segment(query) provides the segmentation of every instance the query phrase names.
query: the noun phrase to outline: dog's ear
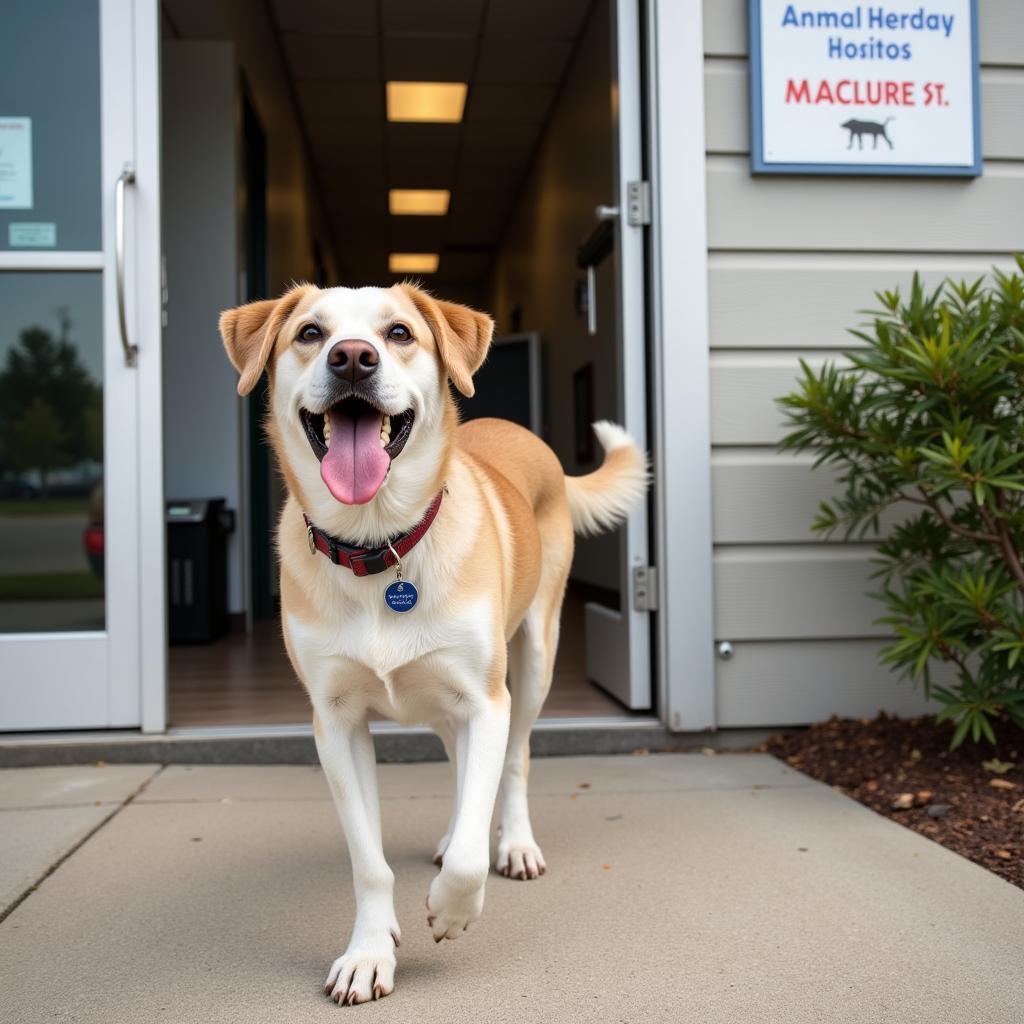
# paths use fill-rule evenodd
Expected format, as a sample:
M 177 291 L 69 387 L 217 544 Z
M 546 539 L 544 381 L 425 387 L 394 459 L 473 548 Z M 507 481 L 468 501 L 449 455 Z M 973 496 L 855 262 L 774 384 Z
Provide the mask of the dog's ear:
M 279 299 L 261 300 L 224 311 L 219 320 L 220 333 L 229 358 L 240 375 L 238 393 L 244 396 L 255 387 L 269 360 L 278 334 L 284 323 L 310 288 L 308 285 L 297 285 Z
M 449 378 L 461 394 L 468 398 L 475 394 L 472 378 L 484 361 L 493 335 L 494 323 L 488 315 L 459 304 L 438 300 L 425 291 L 409 283 L 403 283 L 400 287 L 411 300 L 430 327 Z

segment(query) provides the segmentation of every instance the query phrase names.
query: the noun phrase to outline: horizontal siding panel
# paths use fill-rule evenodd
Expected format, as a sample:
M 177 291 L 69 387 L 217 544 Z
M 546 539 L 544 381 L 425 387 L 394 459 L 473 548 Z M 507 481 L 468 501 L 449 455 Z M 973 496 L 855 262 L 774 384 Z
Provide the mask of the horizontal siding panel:
M 825 466 L 812 471 L 810 461 L 766 453 L 745 453 L 719 452 L 712 455 L 712 485 L 713 539 L 719 544 L 798 543 L 816 539 L 810 527 L 819 502 L 827 499 L 835 492 L 835 473 Z
M 776 444 L 787 432 L 782 412 L 776 404 L 776 399 L 795 390 L 800 369 L 798 353 L 758 352 L 712 352 L 710 369 L 711 435 L 713 444 L 755 446 Z M 837 355 L 817 352 L 803 353 L 804 360 L 815 369 L 829 361 L 838 361 Z
M 727 450 L 716 451 L 712 457 L 713 513 L 714 541 L 719 544 L 789 544 L 821 541 L 821 536 L 810 530 L 820 502 L 831 499 L 841 492 L 836 469 L 829 466 L 812 467 L 813 456 L 775 454 L 769 450 Z M 906 508 L 893 507 L 882 516 L 880 526 L 884 530 L 907 515 Z
M 1020 0 L 979 0 L 979 48 L 981 63 L 1020 66 L 1024 65 L 1024 22 Z M 747 55 L 747 0 L 703 0 L 703 28 L 705 52 L 710 55 L 743 56 Z
M 951 255 L 887 256 L 808 256 L 779 254 L 713 253 L 709 259 L 709 308 L 711 348 L 757 349 L 791 348 L 848 349 L 860 343 L 847 332 L 869 319 L 857 311 L 875 307 L 874 292 L 897 287 L 907 294 L 916 268 L 928 287 L 936 287 L 948 278 L 973 280 L 997 266 L 1007 271 L 1016 267 L 1012 259 L 1001 255 L 971 257 Z
M 859 251 L 948 251 L 952 239 L 958 251 L 1011 252 L 1020 247 L 1024 233 L 1024 164 L 987 164 L 984 177 L 977 179 L 878 179 L 795 176 L 752 177 L 745 157 L 711 156 L 707 162 L 709 248 L 734 249 L 783 249 Z
M 843 717 L 870 717 L 882 709 L 891 714 L 913 716 L 936 708 L 926 702 L 920 688 L 890 672 L 877 661 L 881 644 L 874 640 L 812 641 L 789 643 L 754 642 L 735 644 L 732 659 L 716 662 L 717 723 L 719 727 L 764 727 L 802 725 L 826 719 L 834 714 Z
M 705 67 L 706 147 L 709 153 L 732 154 L 748 154 L 750 147 L 748 77 L 746 60 L 724 59 L 709 59 Z M 981 71 L 983 154 L 986 159 L 1024 159 L 1024 69 L 990 68 Z M 1024 6 L 1020 17 L 1024 21 Z
M 882 603 L 868 597 L 867 591 L 877 589 L 877 582 L 868 578 L 874 570 L 870 545 L 832 545 L 718 548 L 714 557 L 715 603 L 715 637 L 729 641 L 884 637 L 888 632 L 872 622 L 885 612 Z

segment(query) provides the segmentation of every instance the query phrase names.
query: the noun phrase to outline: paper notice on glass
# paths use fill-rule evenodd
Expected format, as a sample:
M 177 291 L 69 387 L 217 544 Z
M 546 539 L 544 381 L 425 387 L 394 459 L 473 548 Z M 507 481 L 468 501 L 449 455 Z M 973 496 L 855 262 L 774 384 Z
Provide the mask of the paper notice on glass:
M 31 119 L 26 117 L 0 117 L 0 209 L 31 209 L 33 205 L 32 150 L 31 135 Z

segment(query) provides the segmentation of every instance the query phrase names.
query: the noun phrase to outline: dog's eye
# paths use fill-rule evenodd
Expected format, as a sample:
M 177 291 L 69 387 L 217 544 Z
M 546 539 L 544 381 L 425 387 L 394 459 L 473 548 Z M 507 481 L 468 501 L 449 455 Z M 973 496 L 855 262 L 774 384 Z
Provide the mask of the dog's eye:
M 316 342 L 322 340 L 323 335 L 320 329 L 315 325 L 307 325 L 300 330 L 299 340 L 305 342 Z
M 412 339 L 411 333 L 405 325 L 401 324 L 394 324 L 389 329 L 387 333 L 388 340 L 403 344 L 410 342 Z

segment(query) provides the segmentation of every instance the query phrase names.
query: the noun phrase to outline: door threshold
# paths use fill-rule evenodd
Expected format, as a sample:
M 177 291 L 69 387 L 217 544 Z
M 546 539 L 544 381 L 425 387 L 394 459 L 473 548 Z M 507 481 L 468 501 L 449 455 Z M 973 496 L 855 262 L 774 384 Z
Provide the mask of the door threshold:
M 0 734 L 0 767 L 21 767 L 109 763 L 210 764 L 318 764 L 318 759 L 310 724 L 278 725 L 175 727 L 162 734 L 144 734 L 137 730 L 102 730 L 72 733 Z M 750 750 L 778 730 L 762 729 L 730 729 L 713 732 L 671 733 L 654 717 L 596 716 L 591 717 L 539 719 L 531 736 L 531 753 L 537 757 L 721 750 Z M 379 763 L 402 763 L 444 760 L 442 742 L 425 726 L 403 726 L 385 721 L 370 723 Z
M 162 734 L 145 734 L 135 730 L 0 735 L 0 767 L 110 763 L 214 764 L 315 764 L 318 760 L 310 724 L 278 725 L 175 727 Z M 654 717 L 599 716 L 566 718 L 540 718 L 531 737 L 531 750 L 535 756 L 630 753 L 637 750 L 678 749 L 681 737 L 674 736 Z M 383 721 L 370 723 L 379 761 L 393 763 L 444 760 L 442 742 L 425 726 L 405 726 Z M 701 740 L 688 742 L 689 749 L 710 742 L 706 734 Z

